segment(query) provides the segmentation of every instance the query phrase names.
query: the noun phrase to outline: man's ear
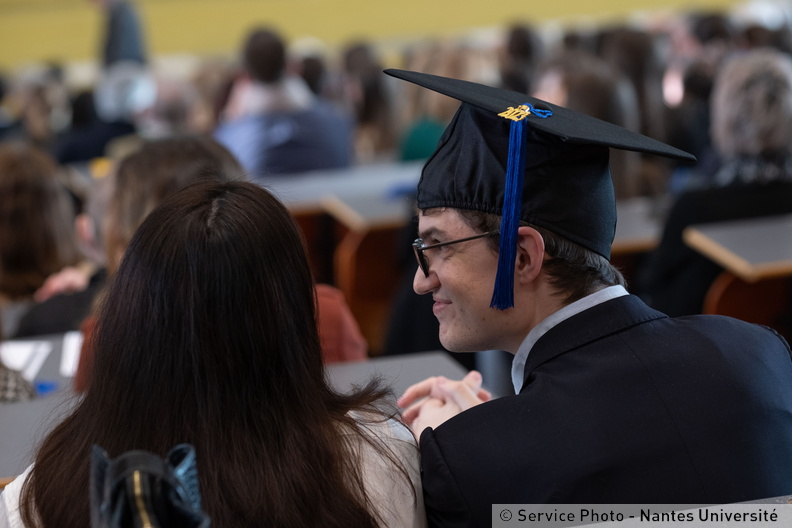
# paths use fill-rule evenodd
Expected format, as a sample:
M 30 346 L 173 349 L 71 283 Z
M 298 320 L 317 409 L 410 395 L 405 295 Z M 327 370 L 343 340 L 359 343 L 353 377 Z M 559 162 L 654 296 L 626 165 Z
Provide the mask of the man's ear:
M 516 280 L 525 283 L 533 281 L 538 275 L 541 270 L 545 252 L 545 247 L 543 238 L 539 232 L 535 229 L 527 226 L 521 226 L 518 229 L 517 244 L 518 246 L 516 268 Z

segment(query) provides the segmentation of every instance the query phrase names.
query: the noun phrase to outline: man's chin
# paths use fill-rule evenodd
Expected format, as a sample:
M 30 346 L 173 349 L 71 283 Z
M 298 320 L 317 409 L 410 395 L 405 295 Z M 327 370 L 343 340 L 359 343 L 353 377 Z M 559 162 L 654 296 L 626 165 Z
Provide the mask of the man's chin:
M 452 335 L 444 334 L 441 327 L 439 338 L 442 345 L 447 351 L 458 353 L 466 353 L 477 352 L 483 349 L 476 346 L 475 344 L 463 339 L 456 338 Z

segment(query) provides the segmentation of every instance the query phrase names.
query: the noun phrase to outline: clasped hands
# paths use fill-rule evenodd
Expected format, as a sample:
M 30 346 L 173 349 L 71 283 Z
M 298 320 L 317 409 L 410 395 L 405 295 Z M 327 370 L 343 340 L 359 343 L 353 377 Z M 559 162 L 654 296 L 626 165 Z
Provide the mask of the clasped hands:
M 405 409 L 402 416 L 405 423 L 411 428 L 418 439 L 426 427 L 435 427 L 463 411 L 492 399 L 491 393 L 481 387 L 482 377 L 480 373 L 474 370 L 469 372 L 461 381 L 450 380 L 442 376 L 431 377 L 409 387 L 397 401 L 398 405 Z

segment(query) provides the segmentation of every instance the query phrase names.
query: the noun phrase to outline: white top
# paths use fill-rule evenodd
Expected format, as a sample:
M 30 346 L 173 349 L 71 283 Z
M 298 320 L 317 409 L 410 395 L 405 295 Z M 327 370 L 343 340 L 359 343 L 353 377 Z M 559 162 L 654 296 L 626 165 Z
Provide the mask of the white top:
M 387 459 L 374 450 L 372 446 L 362 440 L 359 444 L 362 474 L 370 501 L 375 506 L 384 527 L 406 527 L 423 528 L 427 526 L 420 475 L 420 455 L 414 436 L 403 424 L 394 420 L 384 422 L 364 425 L 364 429 L 380 440 L 402 464 L 412 484 L 406 482 L 401 472 Z
M 605 288 L 578 300 L 558 310 L 543 320 L 530 331 L 520 346 L 513 361 L 511 373 L 515 394 L 519 394 L 522 388 L 525 373 L 524 372 L 528 356 L 532 348 L 539 339 L 552 328 L 567 319 L 592 307 L 612 299 L 620 297 L 628 294 L 625 288 L 620 285 Z
M 357 449 L 366 490 L 382 521 L 382 526 L 389 528 L 423 528 L 427 526 L 420 475 L 420 461 L 418 448 L 415 439 L 406 426 L 394 420 L 364 425 L 364 429 L 383 443 L 402 464 L 410 479 L 412 486 L 407 483 L 403 476 L 390 461 L 384 458 L 367 442 L 360 440 Z M 22 486 L 33 465 L 31 465 L 0 494 L 0 528 L 24 528 L 19 513 L 19 500 Z
M 22 486 L 33 466 L 31 465 L 26 469 L 24 473 L 8 484 L 0 495 L 0 528 L 24 528 L 19 512 L 19 502 Z

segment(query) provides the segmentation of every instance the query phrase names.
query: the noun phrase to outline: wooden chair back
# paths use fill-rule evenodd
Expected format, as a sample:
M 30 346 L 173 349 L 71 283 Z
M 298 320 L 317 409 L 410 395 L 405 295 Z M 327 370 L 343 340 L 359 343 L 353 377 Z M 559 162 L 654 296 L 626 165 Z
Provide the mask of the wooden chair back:
M 368 342 L 371 355 L 378 355 L 382 352 L 391 308 L 392 299 L 402 276 L 399 269 L 398 244 L 402 236 L 402 227 L 387 227 L 362 232 L 348 231 L 335 250 L 335 284 L 343 293 L 348 304 L 360 327 L 362 333 Z
M 765 279 L 750 283 L 745 281 L 728 271 L 724 271 L 716 279 L 710 287 L 705 298 L 703 312 L 707 314 L 714 314 L 725 315 L 750 322 L 765 325 L 775 329 L 788 339 L 792 336 L 792 278 L 785 277 Z

